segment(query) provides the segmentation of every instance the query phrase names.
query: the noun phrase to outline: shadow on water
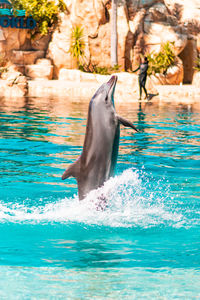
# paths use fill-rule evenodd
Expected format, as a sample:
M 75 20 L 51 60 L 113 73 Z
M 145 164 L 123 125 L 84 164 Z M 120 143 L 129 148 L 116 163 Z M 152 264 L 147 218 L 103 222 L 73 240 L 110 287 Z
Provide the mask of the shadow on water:
M 140 165 L 140 160 L 139 158 L 142 152 L 143 151 L 148 148 L 149 142 L 148 134 L 146 134 L 146 129 L 148 128 L 146 120 L 146 116 L 147 117 L 145 112 L 151 104 L 152 103 L 146 103 L 142 104 L 140 101 L 137 112 L 137 129 L 139 130 L 138 134 L 133 136 L 133 149 L 135 150 L 130 153 L 135 157 L 136 163 Z

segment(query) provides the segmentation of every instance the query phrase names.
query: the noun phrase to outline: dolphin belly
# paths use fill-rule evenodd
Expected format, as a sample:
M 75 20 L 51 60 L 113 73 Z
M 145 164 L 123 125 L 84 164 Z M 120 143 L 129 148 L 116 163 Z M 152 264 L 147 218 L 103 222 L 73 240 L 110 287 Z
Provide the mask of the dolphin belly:
M 79 198 L 82 199 L 92 190 L 96 189 L 102 186 L 103 186 L 104 182 L 108 180 L 110 176 L 111 172 L 112 162 L 112 153 L 110 150 L 110 153 L 102 153 L 102 155 L 97 155 L 92 157 L 90 162 L 89 160 L 88 165 L 82 166 L 79 178 L 77 178 L 79 194 Z

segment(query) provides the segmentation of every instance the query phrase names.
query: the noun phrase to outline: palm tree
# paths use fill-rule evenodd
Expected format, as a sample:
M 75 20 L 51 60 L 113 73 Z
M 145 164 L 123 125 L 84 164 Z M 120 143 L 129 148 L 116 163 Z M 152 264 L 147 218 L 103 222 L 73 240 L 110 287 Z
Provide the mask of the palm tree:
M 111 67 L 113 67 L 118 64 L 117 49 L 118 40 L 117 39 L 117 0 L 112 0 L 112 5 L 111 28 Z

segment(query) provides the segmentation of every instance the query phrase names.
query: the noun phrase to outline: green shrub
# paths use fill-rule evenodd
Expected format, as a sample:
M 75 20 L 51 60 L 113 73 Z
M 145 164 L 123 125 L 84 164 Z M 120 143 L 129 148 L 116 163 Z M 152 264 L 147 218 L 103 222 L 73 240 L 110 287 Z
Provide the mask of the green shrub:
M 115 67 L 111 67 L 111 70 L 112 72 L 119 71 L 120 67 L 121 66 L 117 64 L 115 65 L 113 66 Z
M 55 0 L 12 0 L 14 11 L 17 9 L 22 9 L 26 10 L 27 17 L 29 15 L 30 15 L 34 18 L 37 23 L 37 28 L 36 30 L 43 35 L 47 34 L 49 30 L 50 27 L 58 22 L 59 16 L 59 12 L 63 11 L 67 8 L 63 0 L 58 0 L 58 3 L 56 4 Z
M 83 28 L 81 26 L 77 25 L 72 28 L 71 36 L 70 47 L 69 51 L 72 56 L 76 59 L 78 66 L 80 65 L 81 61 L 81 59 L 84 59 L 85 51 L 85 45 Z
M 196 66 L 193 68 L 196 70 L 199 72 L 200 72 L 200 57 L 198 57 L 196 61 Z
M 107 67 L 98 67 L 100 66 L 90 64 L 88 68 L 85 68 L 85 71 L 90 73 L 104 75 L 110 75 L 111 73 L 109 68 Z
M 115 72 L 119 71 L 120 66 L 118 65 L 117 65 L 114 67 L 105 67 L 107 66 L 101 67 L 90 63 L 90 64 L 83 63 L 85 64 L 80 64 L 79 66 L 79 70 L 84 71 L 82 72 L 87 72 L 95 74 L 106 75 L 111 75 L 113 73 L 117 73 Z
M 80 64 L 79 66 L 79 70 L 84 71 L 82 72 L 87 72 L 95 74 L 106 75 L 111 75 L 113 73 L 117 73 L 115 72 L 119 71 L 120 66 L 116 65 L 118 66 L 112 67 L 105 67 L 107 66 L 101 67 L 90 63 L 89 65 L 85 63 L 84 64 Z
M 110 74 L 117 72 L 115 71 L 119 71 L 120 66 L 118 65 L 113 66 L 115 67 L 103 67 L 93 66 L 94 69 L 92 73 L 104 75 L 112 75 Z
M 158 53 L 151 52 L 151 53 L 147 55 L 148 60 L 149 62 L 148 75 L 154 74 L 157 73 L 166 74 L 167 70 L 169 67 L 174 65 L 175 63 L 175 55 L 173 49 L 173 47 L 174 43 L 167 42 L 167 43 L 161 45 L 161 51 Z

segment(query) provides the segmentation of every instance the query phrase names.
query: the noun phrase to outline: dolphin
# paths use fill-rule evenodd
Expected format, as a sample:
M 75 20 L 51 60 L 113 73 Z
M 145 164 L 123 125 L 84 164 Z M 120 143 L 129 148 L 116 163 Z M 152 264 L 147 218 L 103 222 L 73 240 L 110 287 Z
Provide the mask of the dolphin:
M 112 76 L 110 80 L 102 85 L 96 92 L 92 98 L 89 104 L 88 116 L 84 143 L 82 153 L 77 160 L 66 169 L 62 176 L 63 180 L 71 176 L 75 177 L 77 181 L 79 200 L 83 200 L 89 192 L 102 186 L 110 177 L 114 175 L 114 171 L 117 160 L 120 134 L 120 124 L 132 128 L 137 131 L 136 127 L 130 122 L 117 114 L 114 105 L 114 93 L 117 80 L 117 76 Z

